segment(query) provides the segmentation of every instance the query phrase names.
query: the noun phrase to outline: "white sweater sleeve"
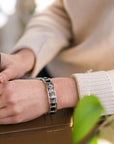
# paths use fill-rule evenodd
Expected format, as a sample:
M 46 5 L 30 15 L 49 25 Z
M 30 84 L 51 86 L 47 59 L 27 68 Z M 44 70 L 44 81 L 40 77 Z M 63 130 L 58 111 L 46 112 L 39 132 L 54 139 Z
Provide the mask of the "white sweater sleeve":
M 80 98 L 84 97 L 86 95 L 94 95 L 98 97 L 105 109 L 107 113 L 107 114 L 111 115 L 109 114 L 114 114 L 114 70 L 110 71 L 101 71 L 97 72 L 85 73 L 73 74 L 73 76 L 75 79 L 77 83 L 79 95 Z
M 61 0 L 55 0 L 53 4 L 43 11 L 44 12 L 38 13 L 36 12 L 30 21 L 23 36 L 22 37 L 18 42 L 14 48 L 13 52 L 15 52 L 23 48 L 28 48 L 32 50 L 35 54 L 36 58 L 36 63 L 33 72 L 31 76 L 36 76 L 45 65 L 55 57 L 60 50 L 70 45 L 70 40 L 72 36 L 72 30 L 70 20 L 68 15 L 64 7 L 63 1 Z

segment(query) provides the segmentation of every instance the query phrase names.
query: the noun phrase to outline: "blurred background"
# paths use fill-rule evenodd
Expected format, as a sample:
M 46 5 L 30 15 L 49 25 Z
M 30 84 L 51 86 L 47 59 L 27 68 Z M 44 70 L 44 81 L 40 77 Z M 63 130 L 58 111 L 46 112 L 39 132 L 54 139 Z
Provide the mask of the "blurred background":
M 30 19 L 34 11 L 41 12 L 43 10 L 53 2 L 55 0 L 0 0 L 0 52 L 10 53 L 12 48 L 13 48 L 15 44 L 22 35 L 24 31 L 26 25 Z

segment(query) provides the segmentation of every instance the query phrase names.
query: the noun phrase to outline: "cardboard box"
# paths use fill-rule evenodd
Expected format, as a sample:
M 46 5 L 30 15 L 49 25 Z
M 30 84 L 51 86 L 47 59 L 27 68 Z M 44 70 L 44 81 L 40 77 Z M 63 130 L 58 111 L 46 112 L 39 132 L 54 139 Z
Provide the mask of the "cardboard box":
M 57 114 L 51 115 L 44 115 L 41 117 L 32 121 L 20 124 L 12 125 L 1 125 L 0 128 L 0 144 L 72 144 L 72 132 L 71 123 L 72 109 L 64 109 L 66 110 L 61 110 L 56 113 Z

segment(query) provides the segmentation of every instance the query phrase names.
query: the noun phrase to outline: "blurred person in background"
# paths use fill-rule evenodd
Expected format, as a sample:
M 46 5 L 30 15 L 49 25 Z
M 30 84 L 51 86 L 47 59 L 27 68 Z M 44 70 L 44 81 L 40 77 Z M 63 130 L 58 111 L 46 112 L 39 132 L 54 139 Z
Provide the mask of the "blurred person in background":
M 114 58 L 113 60 L 114 54 L 114 0 L 103 0 L 99 1 L 93 0 L 88 0 L 85 2 L 82 0 L 55 0 L 51 5 L 41 12 L 39 13 L 36 12 L 33 17 L 29 23 L 23 36 L 18 42 L 10 55 L 1 52 L 1 63 L 0 70 L 1 68 L 0 79 L 0 96 L 0 124 L 7 124 L 18 123 L 28 121 L 38 117 L 48 112 L 48 102 L 47 95 L 44 83 L 39 80 L 30 79 L 32 80 L 16 79 L 18 78 L 29 75 L 29 77 L 36 77 L 43 67 L 47 65 L 48 72 L 51 77 L 55 87 L 57 97 L 57 101 L 58 109 L 61 109 L 69 107 L 75 107 L 79 99 L 86 95 L 94 94 L 99 98 L 106 110 L 108 114 L 114 114 Z
M 0 51 L 6 53 L 10 53 L 17 40 L 21 37 L 24 31 L 25 27 L 25 26 L 28 22 L 32 15 L 35 7 L 35 1 L 33 0 L 15 0 L 10 1 L 6 0 L 2 1 L 3 0 L 0 0 Z

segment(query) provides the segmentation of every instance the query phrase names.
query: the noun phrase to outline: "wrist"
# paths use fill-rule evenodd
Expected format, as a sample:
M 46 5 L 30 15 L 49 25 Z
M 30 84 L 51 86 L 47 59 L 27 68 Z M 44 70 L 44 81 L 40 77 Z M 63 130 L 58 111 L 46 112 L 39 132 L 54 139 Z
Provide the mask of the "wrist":
M 77 86 L 75 80 L 72 78 L 53 78 L 52 81 L 53 81 L 56 92 L 57 97 L 57 101 L 58 109 L 66 108 L 71 107 L 75 107 L 78 101 L 78 97 Z
M 32 51 L 32 50 L 25 48 L 23 48 L 23 49 L 19 51 L 13 55 L 16 59 L 17 60 L 18 58 L 18 63 L 21 67 L 22 65 L 22 71 L 23 69 L 25 74 L 26 73 L 33 69 L 35 61 L 35 56 L 33 52 Z
M 35 79 L 37 91 L 37 93 L 39 95 L 40 92 L 40 97 L 38 96 L 39 97 L 39 100 L 41 105 L 40 109 L 42 112 L 42 114 L 48 113 L 49 108 L 48 97 L 46 89 L 46 87 L 43 81 L 39 80 L 36 81 Z

